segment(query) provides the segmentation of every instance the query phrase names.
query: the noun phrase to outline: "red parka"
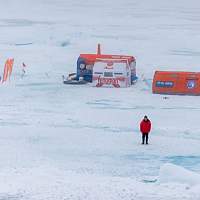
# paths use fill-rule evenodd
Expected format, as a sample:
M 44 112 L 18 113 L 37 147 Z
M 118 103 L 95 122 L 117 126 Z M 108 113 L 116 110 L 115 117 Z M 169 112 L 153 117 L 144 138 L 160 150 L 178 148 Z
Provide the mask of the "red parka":
M 148 119 L 147 121 L 143 120 L 141 121 L 140 125 L 140 129 L 141 133 L 149 133 L 151 129 L 151 121 Z

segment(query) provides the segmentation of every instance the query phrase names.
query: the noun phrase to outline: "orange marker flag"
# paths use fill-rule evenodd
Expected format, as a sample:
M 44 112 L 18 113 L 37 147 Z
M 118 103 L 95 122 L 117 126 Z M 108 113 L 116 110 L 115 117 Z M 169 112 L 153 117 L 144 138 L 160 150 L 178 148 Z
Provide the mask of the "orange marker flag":
M 14 59 L 9 59 L 9 66 L 8 73 L 9 79 L 12 73 L 13 66 L 14 62 Z
M 3 80 L 2 78 L 2 83 L 6 81 L 8 76 L 8 67 L 9 59 L 7 59 L 5 63 L 4 69 Z
M 7 81 L 8 77 L 10 78 L 12 71 L 13 67 L 14 59 L 7 59 L 5 63 L 4 72 L 3 76 L 2 83 Z

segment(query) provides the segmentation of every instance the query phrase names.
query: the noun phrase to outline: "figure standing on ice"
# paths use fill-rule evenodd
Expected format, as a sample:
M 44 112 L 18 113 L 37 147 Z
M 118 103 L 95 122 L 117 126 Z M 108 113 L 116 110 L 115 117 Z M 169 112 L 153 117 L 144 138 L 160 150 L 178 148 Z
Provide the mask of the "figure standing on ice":
M 144 119 L 141 121 L 140 126 L 140 130 L 142 134 L 142 143 L 143 145 L 146 141 L 146 144 L 148 144 L 148 140 L 149 134 L 151 130 L 151 122 L 146 115 L 145 117 L 144 115 Z
M 22 71 L 21 78 L 23 78 L 25 76 L 26 70 L 25 70 L 27 66 L 26 66 L 24 62 L 22 64 Z

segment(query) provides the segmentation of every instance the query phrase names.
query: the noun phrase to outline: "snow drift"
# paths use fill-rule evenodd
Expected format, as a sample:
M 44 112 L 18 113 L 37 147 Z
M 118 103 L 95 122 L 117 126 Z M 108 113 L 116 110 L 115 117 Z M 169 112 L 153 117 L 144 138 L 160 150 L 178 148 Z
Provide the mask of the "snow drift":
M 165 164 L 161 167 L 159 175 L 159 179 L 160 183 L 166 183 L 173 182 L 185 184 L 194 185 L 200 185 L 200 174 L 198 174 L 194 172 L 188 170 L 182 167 L 170 163 L 166 163 L 168 164 Z

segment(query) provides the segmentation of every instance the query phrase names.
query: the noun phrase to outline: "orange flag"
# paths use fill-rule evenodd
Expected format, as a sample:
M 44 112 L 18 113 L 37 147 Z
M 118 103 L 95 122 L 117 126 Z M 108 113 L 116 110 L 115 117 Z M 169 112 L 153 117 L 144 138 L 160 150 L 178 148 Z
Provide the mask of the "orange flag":
M 7 81 L 8 77 L 10 78 L 10 75 L 11 77 L 13 67 L 14 59 L 7 59 L 5 63 L 4 72 L 3 76 L 2 83 Z
M 9 59 L 9 64 L 8 75 L 10 79 L 10 75 L 11 77 L 13 67 L 14 59 Z

